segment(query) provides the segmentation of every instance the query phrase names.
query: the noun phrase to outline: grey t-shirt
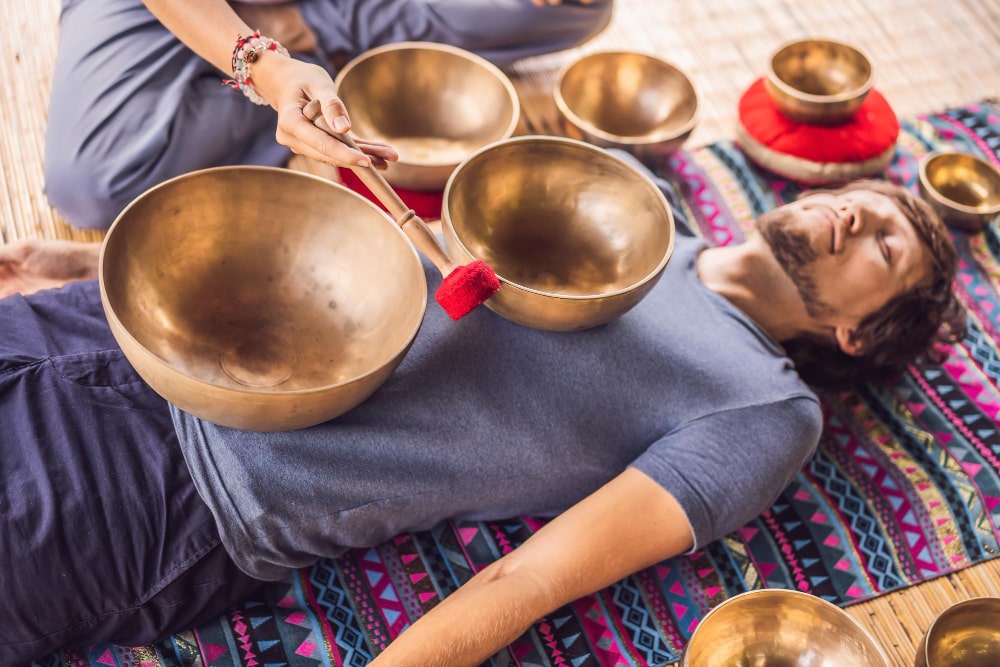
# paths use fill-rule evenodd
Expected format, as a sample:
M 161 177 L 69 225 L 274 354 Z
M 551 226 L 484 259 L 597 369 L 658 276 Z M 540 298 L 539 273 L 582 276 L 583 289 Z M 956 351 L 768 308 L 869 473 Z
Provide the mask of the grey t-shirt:
M 225 546 L 239 566 L 252 576 L 268 580 L 351 548 L 374 545 L 402 532 L 428 528 L 446 518 L 496 519 L 519 515 L 553 516 L 576 503 L 631 465 L 648 474 L 676 498 L 685 511 L 698 546 L 725 535 L 763 511 L 814 451 L 822 425 L 819 403 L 775 342 L 743 313 L 699 281 L 694 263 L 703 242 L 682 236 L 660 281 L 636 308 L 606 326 L 575 333 L 542 332 L 512 324 L 482 307 L 455 323 L 430 299 L 424 324 L 408 354 L 387 382 L 366 402 L 335 420 L 307 429 L 278 433 L 255 433 L 219 427 L 173 408 L 175 425 L 196 486 L 214 514 Z M 429 263 L 425 267 L 431 292 L 441 280 Z

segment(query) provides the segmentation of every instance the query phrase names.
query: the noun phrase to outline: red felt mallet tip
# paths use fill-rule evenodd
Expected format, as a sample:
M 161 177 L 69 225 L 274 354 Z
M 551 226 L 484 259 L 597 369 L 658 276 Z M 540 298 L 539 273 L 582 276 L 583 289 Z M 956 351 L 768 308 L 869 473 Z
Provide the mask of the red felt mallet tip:
M 501 284 L 492 268 L 482 260 L 476 260 L 466 265 L 458 266 L 445 277 L 435 294 L 435 299 L 453 320 L 460 319 L 484 302 L 500 289 Z

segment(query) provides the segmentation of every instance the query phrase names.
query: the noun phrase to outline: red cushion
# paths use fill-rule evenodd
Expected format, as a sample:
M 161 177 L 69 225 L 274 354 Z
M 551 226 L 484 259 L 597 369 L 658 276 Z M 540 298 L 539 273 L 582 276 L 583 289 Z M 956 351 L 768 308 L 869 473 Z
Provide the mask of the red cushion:
M 394 188 L 396 192 L 405 203 L 414 210 L 417 215 L 426 221 L 441 219 L 443 192 L 439 191 L 419 191 Z M 384 206 L 375 198 L 363 183 L 350 169 L 340 168 L 339 175 L 343 185 L 364 196 L 386 210 Z
M 812 125 L 788 119 L 774 106 L 761 77 L 744 93 L 739 102 L 739 139 L 741 146 L 751 159 L 783 176 L 811 183 L 825 183 L 878 174 L 887 166 L 893 155 L 900 128 L 896 115 L 883 96 L 876 90 L 871 90 L 855 116 L 843 124 L 831 126 Z

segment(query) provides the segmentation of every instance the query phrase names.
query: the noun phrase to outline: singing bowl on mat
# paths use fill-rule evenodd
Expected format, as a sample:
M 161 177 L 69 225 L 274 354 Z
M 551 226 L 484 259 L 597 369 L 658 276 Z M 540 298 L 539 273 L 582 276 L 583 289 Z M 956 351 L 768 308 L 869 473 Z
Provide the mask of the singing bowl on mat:
M 636 52 L 616 51 L 593 53 L 567 65 L 562 71 L 553 90 L 553 96 L 567 136 L 605 147 L 620 148 L 643 157 L 668 154 L 680 148 L 696 126 L 699 100 L 697 92 L 691 80 L 677 67 L 656 57 Z
M 182 175 L 148 190 L 123 210 L 110 228 L 101 250 L 99 277 L 103 305 L 114 336 L 139 375 L 162 397 L 184 410 L 215 423 L 241 429 L 265 431 L 296 429 L 326 421 L 361 403 L 385 381 L 408 350 L 420 326 L 426 306 L 426 280 L 417 254 L 399 227 L 370 202 L 347 189 L 323 179 L 283 169 L 256 167 L 221 167 Z
M 513 84 L 501 70 L 477 55 L 452 46 L 422 42 L 400 42 L 366 51 L 345 65 L 336 78 L 338 94 L 350 111 L 353 131 L 358 137 L 383 141 L 392 145 L 399 154 L 399 162 L 391 163 L 384 175 L 387 181 L 397 187 L 416 190 L 441 190 L 455 166 L 482 146 L 512 136 L 520 118 L 519 100 Z
M 995 667 L 1000 664 L 1000 598 L 982 597 L 959 602 L 947 608 L 930 625 L 918 649 L 915 661 L 916 667 L 947 667 L 952 665 L 966 667 Z
M 779 110 L 790 119 L 810 124 L 836 124 L 848 121 L 860 107 L 873 86 L 873 67 L 869 58 L 858 49 L 850 45 L 830 40 L 807 39 L 790 43 L 778 49 L 771 57 L 765 77 L 765 87 Z
M 779 589 L 759 589 L 731 597 L 710 611 L 700 622 L 686 645 L 679 667 L 736 667 L 740 666 L 771 667 L 891 667 L 888 658 L 866 630 L 844 611 L 819 597 L 793 590 Z
M 932 152 L 922 157 L 919 167 L 919 187 L 921 195 L 938 213 L 946 223 L 957 228 L 975 232 L 981 230 L 1000 213 L 1000 170 L 990 163 L 974 155 L 958 152 Z
M 673 252 L 675 225 L 665 197 L 651 180 L 634 167 L 601 148 L 570 139 L 554 137 L 526 136 L 509 139 L 483 148 L 460 165 L 449 180 L 443 197 L 442 228 L 449 253 L 460 264 L 480 258 L 493 268 L 502 286 L 484 305 L 505 318 L 531 328 L 561 331 L 581 330 L 603 324 L 627 312 L 655 285 Z

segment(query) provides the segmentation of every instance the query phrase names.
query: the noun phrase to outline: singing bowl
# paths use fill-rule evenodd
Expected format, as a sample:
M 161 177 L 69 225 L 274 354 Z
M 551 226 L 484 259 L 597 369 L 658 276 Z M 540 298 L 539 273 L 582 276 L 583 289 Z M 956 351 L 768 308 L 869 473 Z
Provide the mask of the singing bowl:
M 827 125 L 847 122 L 862 104 L 873 86 L 873 67 L 869 58 L 856 47 L 830 40 L 808 39 L 787 44 L 779 49 L 771 56 L 765 78 L 765 87 L 779 110 L 790 119 L 806 123 Z
M 513 84 L 502 71 L 481 57 L 456 47 L 426 42 L 401 42 L 372 49 L 351 60 L 336 76 L 337 93 L 350 111 L 353 131 L 359 137 L 383 141 L 393 146 L 399 154 L 398 162 L 390 163 L 384 177 L 395 187 L 417 190 L 441 190 L 457 165 L 482 146 L 512 136 L 518 124 L 520 113 L 519 100 Z
M 945 222 L 954 227 L 970 231 L 979 231 L 1000 213 L 1000 170 L 988 162 L 971 154 L 955 152 L 939 153 L 935 152 L 922 157 L 919 168 L 919 186 L 922 197 L 935 209 Z
M 257 431 L 289 430 L 314 425 L 342 414 L 364 400 L 385 381 L 408 350 L 420 326 L 426 306 L 426 280 L 417 254 L 399 227 L 365 198 L 327 180 L 282 169 L 258 167 L 219 167 L 177 177 L 146 191 L 121 212 L 106 235 L 100 256 L 99 279 L 104 310 L 118 344 L 141 377 L 166 400 L 192 414 L 224 426 Z
M 944 667 L 952 665 L 966 667 L 995 667 L 1000 664 L 1000 598 L 985 597 L 972 599 L 954 604 L 939 615 L 930 625 L 917 652 L 915 667 Z
M 634 167 L 600 148 L 568 138 L 525 136 L 502 141 L 480 150 L 456 168 L 445 189 L 442 210 L 442 227 L 447 249 L 458 264 L 482 259 L 495 270 L 502 288 L 484 304 L 502 317 L 531 328 L 559 331 L 581 330 L 606 323 L 630 310 L 656 283 L 673 252 L 675 223 L 665 197 L 649 178 Z
M 633 52 L 618 51 L 593 53 L 568 64 L 562 71 L 553 90 L 553 97 L 561 118 L 563 131 L 569 137 L 606 147 L 620 148 L 642 157 L 667 155 L 680 148 L 696 126 L 699 102 L 697 91 L 689 78 L 674 65 L 649 55 Z
M 815 596 L 798 591 L 781 589 L 760 589 L 731 597 L 710 611 L 699 623 L 684 650 L 679 667 L 736 667 L 752 665 L 756 667 L 891 667 L 888 657 L 864 628 L 840 608 Z

